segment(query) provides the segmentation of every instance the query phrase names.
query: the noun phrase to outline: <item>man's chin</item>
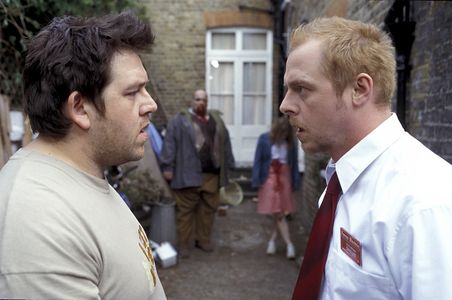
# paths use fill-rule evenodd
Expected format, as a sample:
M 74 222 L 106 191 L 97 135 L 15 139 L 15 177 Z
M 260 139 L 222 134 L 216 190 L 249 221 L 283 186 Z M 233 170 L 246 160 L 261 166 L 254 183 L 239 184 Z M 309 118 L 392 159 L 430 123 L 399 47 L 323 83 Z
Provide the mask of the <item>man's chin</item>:
M 144 146 L 139 149 L 136 149 L 130 153 L 125 157 L 124 157 L 115 164 L 118 165 L 134 161 L 142 160 L 140 159 L 144 158 Z
M 315 154 L 321 152 L 316 146 L 311 143 L 307 142 L 299 141 L 301 142 L 301 146 L 303 150 L 306 154 Z
M 144 159 L 144 147 L 143 145 L 142 149 L 141 149 L 135 153 L 134 152 L 134 156 L 131 159 L 131 161 L 137 161 L 142 159 L 143 157 Z
M 207 111 L 205 108 L 201 108 L 203 109 L 198 109 L 195 111 L 197 115 L 201 116 L 205 116 Z

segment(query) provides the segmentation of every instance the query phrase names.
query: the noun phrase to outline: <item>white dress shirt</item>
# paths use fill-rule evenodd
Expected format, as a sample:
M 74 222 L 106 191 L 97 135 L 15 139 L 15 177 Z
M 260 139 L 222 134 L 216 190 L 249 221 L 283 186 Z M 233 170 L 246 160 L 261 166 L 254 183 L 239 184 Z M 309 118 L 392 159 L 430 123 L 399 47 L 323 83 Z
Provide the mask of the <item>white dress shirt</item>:
M 321 299 L 367 299 L 385 299 L 452 300 L 452 193 L 448 188 L 452 187 L 452 166 L 427 148 L 403 130 L 395 114 L 394 114 L 350 150 L 334 164 L 330 162 L 326 176 L 328 180 L 336 169 L 343 193 L 338 204 L 321 293 Z

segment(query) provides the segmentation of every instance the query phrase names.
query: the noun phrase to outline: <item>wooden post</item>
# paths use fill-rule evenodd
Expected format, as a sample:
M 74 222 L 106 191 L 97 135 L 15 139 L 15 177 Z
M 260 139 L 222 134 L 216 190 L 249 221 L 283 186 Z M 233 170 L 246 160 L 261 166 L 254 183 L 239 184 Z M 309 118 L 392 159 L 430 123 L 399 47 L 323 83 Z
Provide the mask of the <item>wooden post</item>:
M 0 168 L 3 166 L 12 154 L 11 144 L 10 141 L 9 134 L 11 131 L 11 125 L 9 111 L 10 101 L 9 97 L 0 94 Z

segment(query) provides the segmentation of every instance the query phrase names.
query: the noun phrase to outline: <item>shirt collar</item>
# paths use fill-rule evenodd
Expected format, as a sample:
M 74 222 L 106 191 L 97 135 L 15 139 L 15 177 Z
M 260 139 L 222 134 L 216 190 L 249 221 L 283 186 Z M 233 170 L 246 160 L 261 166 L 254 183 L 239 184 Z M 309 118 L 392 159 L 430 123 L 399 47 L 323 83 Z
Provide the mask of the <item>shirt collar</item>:
M 328 184 L 331 178 L 336 170 L 336 166 L 335 162 L 331 159 L 330 159 L 326 168 L 325 172 L 325 176 L 327 184 Z
M 326 171 L 327 183 L 336 170 L 342 190 L 344 195 L 354 182 L 367 167 L 380 155 L 404 134 L 404 130 L 394 112 L 392 115 L 353 147 L 336 162 L 332 160 L 329 161 Z

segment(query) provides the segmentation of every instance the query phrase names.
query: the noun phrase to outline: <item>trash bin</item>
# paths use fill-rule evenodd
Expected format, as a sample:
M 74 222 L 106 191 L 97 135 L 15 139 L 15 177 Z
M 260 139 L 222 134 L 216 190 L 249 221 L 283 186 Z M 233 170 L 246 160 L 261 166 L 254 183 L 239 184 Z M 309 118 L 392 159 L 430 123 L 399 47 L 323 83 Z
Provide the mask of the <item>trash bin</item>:
M 158 243 L 168 242 L 175 247 L 177 241 L 176 230 L 175 203 L 175 201 L 171 199 L 166 199 L 166 201 L 162 201 L 158 203 L 152 205 L 151 210 L 151 220 L 149 236 L 150 239 Z

